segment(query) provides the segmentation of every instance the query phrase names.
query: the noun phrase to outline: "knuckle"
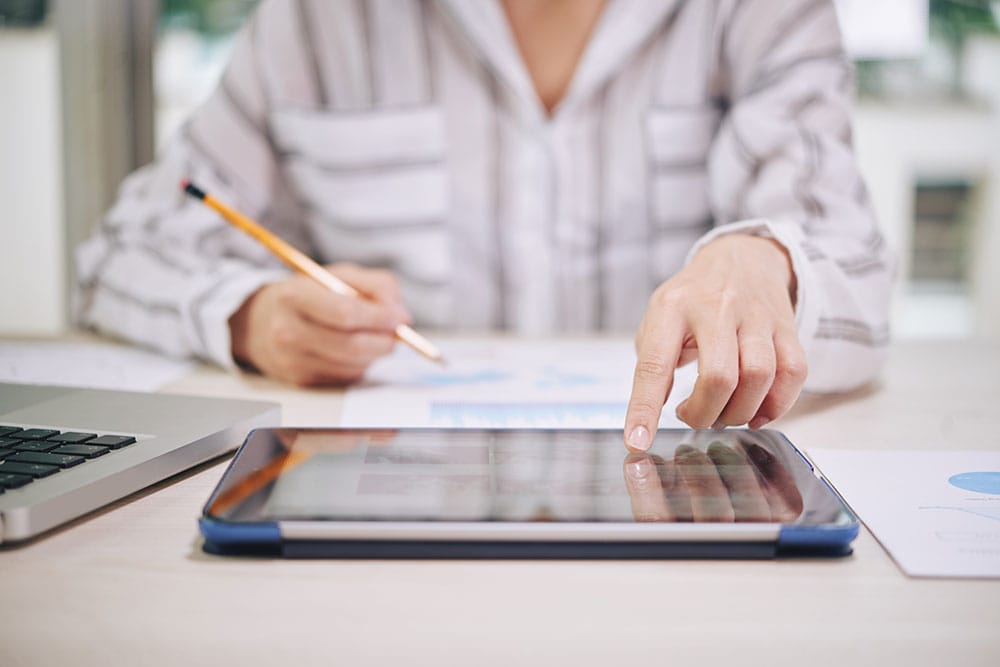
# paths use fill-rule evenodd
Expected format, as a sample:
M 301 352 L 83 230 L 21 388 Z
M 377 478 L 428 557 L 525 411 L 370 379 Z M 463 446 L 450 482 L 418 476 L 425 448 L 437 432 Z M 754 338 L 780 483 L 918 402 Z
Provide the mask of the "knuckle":
M 713 393 L 726 393 L 730 394 L 736 389 L 738 382 L 738 374 L 729 369 L 720 367 L 713 367 L 707 369 L 699 374 L 706 388 Z
M 685 304 L 690 302 L 688 291 L 685 287 L 668 283 L 663 284 L 654 291 L 650 298 L 649 307 L 669 311 L 681 310 Z
M 802 357 L 785 360 L 777 370 L 777 373 L 785 383 L 796 385 L 800 385 L 805 382 L 808 372 L 807 363 L 803 355 Z
M 655 356 L 647 356 L 637 361 L 635 369 L 635 374 L 637 378 L 646 379 L 660 378 L 672 372 L 672 367 L 664 358 Z
M 331 321 L 340 324 L 344 324 L 350 322 L 351 316 L 351 299 L 335 294 L 325 302 L 324 308 Z
M 746 295 L 740 290 L 730 288 L 726 288 L 719 293 L 717 299 L 717 305 L 720 310 L 727 312 L 736 310 L 742 305 L 746 303 Z
M 280 306 L 287 307 L 295 307 L 299 300 L 298 291 L 293 288 L 288 280 L 274 286 L 272 293 L 275 300 Z
M 277 346 L 285 348 L 296 348 L 300 346 L 302 338 L 298 328 L 286 321 L 281 321 L 272 324 L 272 338 Z
M 352 363 L 368 363 L 378 355 L 380 336 L 366 335 L 355 335 L 348 338 L 347 351 Z
M 757 390 L 765 388 L 771 385 L 775 375 L 775 370 L 772 365 L 762 362 L 750 362 L 741 368 L 740 379 L 740 384 L 745 386 L 750 389 Z
M 349 330 L 361 328 L 362 320 L 356 303 L 352 303 L 352 299 L 344 297 L 336 299 L 335 305 L 331 307 L 331 315 L 338 327 Z
M 628 411 L 631 416 L 639 418 L 639 421 L 644 421 L 643 418 L 647 418 L 651 416 L 657 416 L 662 409 L 664 403 L 657 403 L 644 397 L 634 397 L 630 403 Z

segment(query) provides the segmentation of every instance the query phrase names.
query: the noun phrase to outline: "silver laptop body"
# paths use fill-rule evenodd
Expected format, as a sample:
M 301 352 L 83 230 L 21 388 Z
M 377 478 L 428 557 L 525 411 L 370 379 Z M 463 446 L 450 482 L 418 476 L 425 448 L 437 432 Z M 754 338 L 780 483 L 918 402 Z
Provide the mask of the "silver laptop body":
M 280 405 L 267 402 L 64 387 L 6 384 L 0 383 L 0 426 L 53 429 L 61 431 L 134 436 L 136 442 L 16 488 L 7 488 L 0 496 L 0 544 L 21 542 L 238 447 L 250 429 L 280 424 Z

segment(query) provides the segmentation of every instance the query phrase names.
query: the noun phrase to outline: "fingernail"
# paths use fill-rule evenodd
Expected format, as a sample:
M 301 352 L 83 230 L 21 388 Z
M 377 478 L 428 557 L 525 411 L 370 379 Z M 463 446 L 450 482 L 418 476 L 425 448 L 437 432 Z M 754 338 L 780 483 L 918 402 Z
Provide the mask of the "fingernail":
M 722 430 L 726 428 L 726 424 L 719 420 L 718 420 L 712 424 L 711 429 L 714 430 Z
M 635 427 L 628 436 L 627 443 L 631 448 L 640 451 L 645 451 L 649 449 L 651 444 L 651 437 L 649 431 L 646 427 L 640 425 Z
M 756 430 L 761 428 L 770 422 L 770 418 L 759 416 L 752 419 L 748 425 L 751 430 Z
M 649 474 L 651 466 L 649 460 L 645 458 L 627 463 L 627 471 L 631 479 L 639 480 L 644 479 Z

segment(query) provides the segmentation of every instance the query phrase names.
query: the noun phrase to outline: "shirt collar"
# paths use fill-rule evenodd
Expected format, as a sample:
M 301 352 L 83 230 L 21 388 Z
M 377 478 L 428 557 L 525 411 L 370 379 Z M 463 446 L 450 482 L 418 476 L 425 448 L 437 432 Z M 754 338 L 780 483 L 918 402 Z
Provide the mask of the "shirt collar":
M 624 67 L 628 61 L 664 23 L 679 10 L 683 0 L 609 0 L 592 34 L 563 99 L 555 110 L 557 116 L 569 108 L 584 101 Z M 469 42 L 498 81 L 513 93 L 527 114 L 544 121 L 545 113 L 498 0 L 437 0 L 458 27 L 468 36 Z

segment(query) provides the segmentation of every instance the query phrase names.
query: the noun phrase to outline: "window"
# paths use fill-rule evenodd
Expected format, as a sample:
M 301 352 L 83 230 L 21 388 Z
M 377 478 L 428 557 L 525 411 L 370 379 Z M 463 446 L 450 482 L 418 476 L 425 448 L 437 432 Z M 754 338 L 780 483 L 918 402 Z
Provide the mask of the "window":
M 229 57 L 235 34 L 257 5 L 257 0 L 163 0 L 161 7 L 154 59 L 155 124 L 156 144 L 159 148 L 164 145 L 193 110 L 207 98 L 214 89 Z

